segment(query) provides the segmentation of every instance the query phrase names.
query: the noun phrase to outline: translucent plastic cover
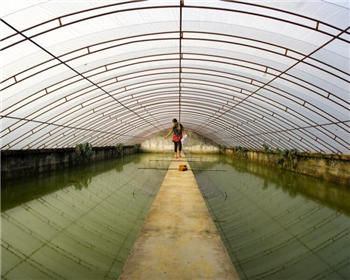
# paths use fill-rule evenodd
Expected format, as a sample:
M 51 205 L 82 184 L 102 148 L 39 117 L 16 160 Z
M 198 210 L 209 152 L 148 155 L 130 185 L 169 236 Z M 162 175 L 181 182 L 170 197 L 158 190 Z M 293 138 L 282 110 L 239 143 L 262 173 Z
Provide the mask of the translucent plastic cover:
M 350 153 L 349 68 L 350 18 L 349 1 L 230 1 L 167 1 L 11 1 L 1 0 L 1 149 L 34 149 L 74 147 L 77 143 L 88 141 L 94 146 L 109 146 L 121 142 L 128 144 L 138 143 L 170 128 L 172 119 L 177 117 L 186 128 L 227 146 L 244 146 L 250 148 L 261 148 L 264 143 L 274 148 L 327 153 Z

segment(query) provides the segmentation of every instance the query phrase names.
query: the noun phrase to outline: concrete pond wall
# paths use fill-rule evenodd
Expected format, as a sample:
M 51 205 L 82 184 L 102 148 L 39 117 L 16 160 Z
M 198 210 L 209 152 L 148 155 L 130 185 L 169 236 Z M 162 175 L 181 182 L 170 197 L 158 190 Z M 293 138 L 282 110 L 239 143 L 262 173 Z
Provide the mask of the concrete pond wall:
M 74 148 L 58 149 L 27 150 L 11 150 L 1 151 L 1 180 L 9 180 L 14 178 L 27 176 L 64 168 L 79 164 L 79 165 L 106 159 L 114 158 L 134 153 L 136 152 L 134 146 L 124 146 L 122 153 L 118 153 L 115 147 L 95 147 L 87 161 L 81 162 L 77 161 Z
M 274 151 L 271 150 L 267 153 L 261 150 L 245 150 L 244 152 L 237 153 L 232 147 L 224 150 L 219 148 L 217 144 L 211 140 L 205 137 L 190 131 L 187 131 L 188 136 L 185 144 L 183 148 L 184 152 L 197 153 L 219 153 L 238 158 L 242 160 L 246 160 L 274 167 L 323 179 L 336 182 L 342 184 L 348 184 L 350 187 L 350 155 L 331 155 L 311 153 L 300 153 L 294 158 L 284 158 L 281 164 L 281 156 Z M 167 152 L 173 152 L 174 146 L 171 140 L 171 137 L 165 140 L 166 131 L 146 141 L 141 144 L 141 151 L 146 152 L 158 152 L 162 153 Z
M 350 186 L 350 155 L 330 155 L 306 153 L 302 153 L 291 159 L 287 158 L 284 160 L 283 164 L 279 163 L 280 156 L 273 151 L 266 153 L 261 150 L 245 150 L 244 153 L 237 153 L 232 147 L 225 150 L 219 149 L 216 143 L 198 134 L 189 131 L 187 140 L 184 146 L 185 153 L 218 153 L 225 154 L 231 157 L 255 162 L 266 165 L 331 181 Z M 13 150 L 1 151 L 1 180 L 9 180 L 13 178 L 22 177 L 68 167 L 83 163 L 75 161 L 75 148 L 68 149 L 21 150 Z M 165 133 L 162 133 L 142 143 L 139 151 L 143 152 L 173 153 L 173 144 L 170 137 L 165 140 L 164 137 Z M 135 153 L 135 146 L 124 146 L 122 154 L 118 154 L 115 147 L 97 147 L 93 148 L 93 152 L 88 162 L 92 162 L 107 159 L 114 158 L 129 154 Z
M 195 133 L 191 131 L 187 131 L 187 137 L 186 141 L 183 146 L 183 151 L 193 153 L 219 153 L 219 149 L 217 144 L 211 140 L 205 137 Z M 154 137 L 141 143 L 141 151 L 146 152 L 157 152 L 161 153 L 168 152 L 174 152 L 174 145 L 172 141 L 172 137 L 171 136 L 166 139 L 163 139 L 167 132 L 163 132 L 165 133 L 161 133 Z
M 248 150 L 244 152 L 237 152 L 233 149 L 226 149 L 223 153 L 233 157 L 255 162 L 262 164 L 279 168 L 319 178 L 326 180 L 348 185 L 350 186 L 350 155 L 334 155 L 311 153 L 301 153 L 291 158 L 285 157 L 281 162 L 281 156 L 273 151 L 266 152 L 259 150 Z

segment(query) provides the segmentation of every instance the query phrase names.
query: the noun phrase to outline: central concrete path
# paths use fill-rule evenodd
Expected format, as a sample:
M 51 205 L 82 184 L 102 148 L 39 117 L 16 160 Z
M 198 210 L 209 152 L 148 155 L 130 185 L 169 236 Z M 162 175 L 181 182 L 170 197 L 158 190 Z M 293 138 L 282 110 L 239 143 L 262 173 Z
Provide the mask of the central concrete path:
M 153 203 L 149 213 L 133 247 L 119 280 L 156 280 L 167 279 L 172 280 L 219 279 L 239 279 L 215 226 L 211 218 L 192 171 L 169 170 Z M 173 160 L 168 168 L 177 168 L 181 164 L 188 164 L 183 157 L 181 161 Z

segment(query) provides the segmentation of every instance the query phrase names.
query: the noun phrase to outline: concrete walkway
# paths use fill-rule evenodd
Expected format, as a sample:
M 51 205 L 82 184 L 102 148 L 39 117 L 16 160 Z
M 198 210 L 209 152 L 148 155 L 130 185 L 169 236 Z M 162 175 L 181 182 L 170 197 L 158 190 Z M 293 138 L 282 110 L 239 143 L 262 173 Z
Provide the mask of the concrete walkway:
M 185 171 L 169 170 L 156 197 L 124 267 L 120 280 L 154 280 L 169 279 L 173 280 L 234 279 L 239 279 L 215 226 L 211 218 L 192 171 Z M 179 161 L 173 160 L 169 168 L 177 168 L 181 164 L 188 164 L 184 157 Z

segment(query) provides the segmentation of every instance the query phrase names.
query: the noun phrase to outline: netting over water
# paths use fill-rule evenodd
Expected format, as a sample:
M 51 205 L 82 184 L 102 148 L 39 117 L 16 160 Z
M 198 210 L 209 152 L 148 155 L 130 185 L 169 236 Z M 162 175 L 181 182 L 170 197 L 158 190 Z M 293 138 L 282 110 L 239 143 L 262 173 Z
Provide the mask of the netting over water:
M 89 141 L 95 146 L 108 146 L 121 142 L 128 144 L 140 142 L 168 128 L 174 116 L 188 129 L 204 135 L 220 144 L 260 148 L 264 142 L 273 148 L 295 148 L 301 151 L 312 151 L 330 153 L 349 153 L 350 120 L 349 109 L 349 62 L 350 22 L 348 1 L 170 1 L 1 1 L 1 63 L 2 67 L 1 98 L 1 149 L 32 149 L 73 147 L 78 142 Z

